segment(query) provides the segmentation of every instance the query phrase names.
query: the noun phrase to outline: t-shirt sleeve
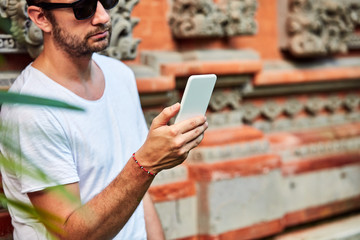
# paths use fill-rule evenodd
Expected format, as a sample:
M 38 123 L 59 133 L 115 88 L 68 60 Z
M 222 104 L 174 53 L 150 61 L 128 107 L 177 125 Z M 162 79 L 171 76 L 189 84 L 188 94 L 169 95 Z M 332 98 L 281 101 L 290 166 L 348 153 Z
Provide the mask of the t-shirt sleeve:
M 5 122 L 11 122 L 13 127 L 8 130 L 7 137 L 12 142 L 11 147 L 2 146 L 3 154 L 14 162 L 14 172 L 21 184 L 21 192 L 24 193 L 39 191 L 49 187 L 77 182 L 79 181 L 76 165 L 73 159 L 71 149 L 68 143 L 66 134 L 54 112 L 62 110 L 54 110 L 44 107 L 14 107 L 5 110 Z

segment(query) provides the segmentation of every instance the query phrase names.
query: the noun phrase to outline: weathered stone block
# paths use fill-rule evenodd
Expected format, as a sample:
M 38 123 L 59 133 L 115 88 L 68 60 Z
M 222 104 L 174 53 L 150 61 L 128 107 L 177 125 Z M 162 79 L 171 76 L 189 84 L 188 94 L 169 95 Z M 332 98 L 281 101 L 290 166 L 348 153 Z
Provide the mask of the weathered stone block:
M 149 192 L 155 204 L 156 209 L 158 213 L 167 239 L 175 239 L 194 236 L 198 235 L 198 229 L 197 225 L 198 219 L 197 200 L 195 182 L 187 180 L 185 181 L 153 186 L 150 188 Z M 179 179 L 179 175 L 183 177 L 183 172 L 178 168 L 181 171 L 171 174 L 175 179 Z M 166 182 L 163 177 L 162 182 Z
M 198 188 L 199 224 L 199 230 L 201 235 L 213 237 L 214 236 L 226 236 L 226 239 L 242 239 L 240 232 L 247 229 L 252 226 L 259 226 L 259 223 L 266 225 L 268 222 L 271 226 L 277 221 L 276 228 L 269 228 L 265 231 L 255 232 L 249 231 L 244 235 L 251 238 L 260 237 L 278 232 L 282 230 L 281 222 L 284 212 L 281 200 L 282 190 L 281 186 L 282 182 L 282 175 L 280 169 L 280 159 L 275 155 L 262 155 L 262 156 L 210 164 L 191 164 L 189 167 L 191 178 L 196 180 Z
M 263 175 L 258 175 L 228 179 L 204 183 L 199 183 L 199 221 L 200 233 L 204 235 L 222 235 L 234 231 L 238 231 L 262 223 L 270 223 L 276 220 L 281 220 L 284 214 L 281 196 L 281 173 L 278 169 Z M 280 229 L 270 229 L 267 234 L 276 233 Z M 242 236 L 235 236 L 230 239 L 242 239 Z M 261 237 L 254 232 L 252 238 Z
M 355 209 L 360 207 L 360 203 L 357 203 L 360 196 L 360 189 L 358 184 L 360 181 L 360 164 L 352 164 L 346 166 L 307 172 L 290 176 L 284 177 L 284 187 L 283 196 L 285 212 L 287 212 L 286 221 L 286 225 L 293 225 L 311 221 L 331 216 L 351 210 Z
M 166 239 L 177 239 L 195 236 L 198 235 L 198 230 L 197 225 L 198 219 L 197 212 L 197 199 L 194 195 L 193 197 L 184 198 L 173 201 L 167 201 L 163 202 L 155 203 L 155 206 L 161 220 L 162 225 L 165 235 Z

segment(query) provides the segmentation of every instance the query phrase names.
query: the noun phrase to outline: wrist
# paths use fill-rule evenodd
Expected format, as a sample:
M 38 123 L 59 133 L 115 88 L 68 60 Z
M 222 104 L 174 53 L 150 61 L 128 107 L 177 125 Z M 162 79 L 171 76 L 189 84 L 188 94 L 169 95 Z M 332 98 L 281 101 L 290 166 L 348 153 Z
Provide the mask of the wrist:
M 141 170 L 142 170 L 149 175 L 153 176 L 154 177 L 156 176 L 157 172 L 155 172 L 152 170 L 150 170 L 150 168 L 143 166 L 139 161 L 135 155 L 135 153 L 133 153 L 132 158 Z

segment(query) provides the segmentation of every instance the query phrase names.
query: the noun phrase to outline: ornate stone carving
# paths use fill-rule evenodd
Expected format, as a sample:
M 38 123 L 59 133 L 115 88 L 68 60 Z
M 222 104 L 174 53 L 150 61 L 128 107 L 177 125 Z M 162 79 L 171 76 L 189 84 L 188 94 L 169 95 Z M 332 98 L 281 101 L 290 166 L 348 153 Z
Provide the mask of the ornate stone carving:
M 288 116 L 292 117 L 299 113 L 303 108 L 301 102 L 294 98 L 292 99 L 291 99 L 285 103 L 284 110 L 285 114 L 290 115 Z
M 230 106 L 233 109 L 239 109 L 240 105 L 241 97 L 240 92 L 235 90 L 235 91 L 226 92 L 220 91 L 214 91 L 211 98 L 209 105 L 211 109 L 215 111 L 219 111 L 226 107 L 226 106 Z
M 220 36 L 224 36 L 224 31 L 221 26 L 226 22 L 226 18 L 224 14 L 217 8 L 211 0 L 174 0 L 170 20 L 170 25 L 173 33 L 176 37 L 180 38 L 197 37 Z
M 289 5 L 289 9 L 290 13 L 287 22 L 287 30 L 289 39 L 288 46 L 290 52 L 295 56 L 299 57 L 318 56 L 330 54 L 347 52 L 349 47 L 347 43 L 352 35 L 356 26 L 359 25 L 359 2 L 352 0 L 345 1 L 341 0 L 320 0 L 316 1 L 308 0 L 290 0 Z
M 173 33 L 176 38 L 211 37 L 218 37 L 239 35 L 246 34 L 254 34 L 257 30 L 257 26 L 254 17 L 257 6 L 256 0 L 221 0 L 218 6 L 211 0 L 173 0 L 172 10 L 169 23 Z
M 13 39 L 3 35 L 0 36 L 0 52 L 18 52 L 25 48 L 31 57 L 36 58 L 42 50 L 43 39 L 41 30 L 27 17 L 27 6 L 25 0 L 0 0 L 0 16 L 3 18 L 11 18 L 11 31 Z M 113 23 L 113 32 L 109 48 L 101 53 L 119 59 L 131 59 L 135 58 L 138 44 L 139 44 L 140 40 L 132 38 L 132 32 L 133 28 L 140 20 L 131 18 L 131 13 L 133 8 L 140 0 L 120 0 L 118 5 L 111 11 L 111 15 Z
M 299 129 L 306 128 L 310 126 L 327 126 L 333 124 L 341 124 L 359 121 L 360 115 L 360 97 L 358 93 L 350 93 L 344 96 L 331 95 L 325 96 L 315 96 L 304 99 L 292 97 L 282 103 L 276 103 L 274 100 L 270 99 L 260 104 L 253 104 L 253 102 L 248 100 L 240 106 L 239 110 L 242 116 L 241 123 L 245 123 L 250 124 L 266 132 L 275 130 L 278 131 L 292 129 Z M 344 108 L 348 110 L 347 112 L 343 112 Z M 303 115 L 307 112 L 307 116 Z M 263 119 L 259 117 L 263 115 Z
M 224 0 L 220 3 L 220 7 L 227 17 L 227 21 L 225 27 L 224 25 L 226 36 L 245 35 L 243 34 L 250 35 L 255 34 L 257 30 L 257 24 L 255 20 L 255 13 L 257 9 L 257 1 L 253 0 Z
M 10 30 L 15 41 L 13 51 L 17 51 L 17 49 L 25 48 L 29 52 L 30 56 L 35 57 L 41 52 L 42 48 L 42 34 L 40 30 L 30 21 L 27 15 L 27 6 L 25 0 L 4 0 L 0 2 L 0 10 L 2 8 L 1 17 L 6 17 L 11 19 L 11 28 Z
M 139 0 L 121 0 L 115 8 L 111 10 L 111 15 L 113 28 L 110 45 L 102 54 L 104 54 L 114 58 L 121 59 L 134 59 L 136 56 L 138 44 L 140 43 L 140 39 L 134 39 L 132 36 L 132 32 L 133 28 L 137 25 L 140 20 L 136 18 L 131 18 L 131 13 L 134 7 L 134 6 L 138 4 Z
M 273 120 L 280 115 L 283 110 L 276 102 L 272 101 L 267 101 L 263 106 L 261 111 L 264 116 L 268 119 L 272 121 Z
M 309 98 L 305 105 L 305 108 L 310 114 L 315 115 L 323 109 L 325 105 L 325 101 L 317 97 L 311 97 L 313 98 Z
M 250 103 L 247 103 L 242 106 L 243 115 L 243 119 L 248 123 L 254 121 L 260 114 L 261 113 L 259 108 Z
M 19 50 L 19 49 L 18 45 L 16 41 L 12 36 L 13 35 L 4 34 L 0 34 L 0 52 L 3 53 L 7 53 L 18 52 Z
M 342 100 L 338 96 L 334 95 L 329 97 L 326 105 L 326 109 L 330 111 L 331 112 L 336 112 L 334 111 L 340 108 L 342 104 Z
M 309 127 L 319 127 L 356 122 L 360 121 L 360 93 L 356 92 L 350 92 L 345 95 L 330 93 L 328 95 L 320 94 L 309 97 L 299 96 L 290 96 L 286 99 L 277 100 L 271 98 L 265 99 L 247 98 L 238 90 L 232 90 L 216 89 L 209 104 L 209 110 L 207 113 L 208 121 L 211 128 L 238 126 L 244 124 L 249 124 L 265 132 L 295 130 L 305 129 Z M 146 110 L 145 116 L 149 125 L 153 119 L 160 111 L 158 110 Z M 149 106 L 159 105 L 169 101 L 162 98 L 155 97 L 156 104 L 150 105 Z M 141 102 L 149 102 L 149 100 Z
M 353 94 L 349 94 L 345 97 L 344 101 L 344 105 L 347 110 L 352 111 L 356 110 L 359 107 L 360 99 L 357 95 Z
M 295 158 L 306 158 L 313 157 L 319 155 L 324 155 L 337 154 L 340 152 L 357 152 L 360 146 L 360 138 L 348 138 L 350 139 L 345 139 L 326 142 L 320 142 L 318 143 L 310 144 L 296 148 L 292 151 L 292 157 Z M 291 160 L 292 159 L 287 159 L 287 161 Z
M 348 11 L 348 15 L 353 23 L 357 26 L 360 26 L 360 2 L 357 0 L 348 0 L 348 6 L 349 4 Z M 360 49 L 360 36 L 359 32 L 352 32 L 346 39 L 346 43 L 349 49 Z

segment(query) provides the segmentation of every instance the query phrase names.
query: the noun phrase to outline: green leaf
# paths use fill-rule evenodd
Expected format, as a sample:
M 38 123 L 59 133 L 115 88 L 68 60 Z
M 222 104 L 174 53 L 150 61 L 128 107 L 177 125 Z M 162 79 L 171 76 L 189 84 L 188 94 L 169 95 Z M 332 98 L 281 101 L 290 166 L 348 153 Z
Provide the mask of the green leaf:
M 24 104 L 31 105 L 48 106 L 62 108 L 80 111 L 84 111 L 84 109 L 61 101 L 38 97 L 24 94 L 12 93 L 13 92 L 0 91 L 0 103 Z

